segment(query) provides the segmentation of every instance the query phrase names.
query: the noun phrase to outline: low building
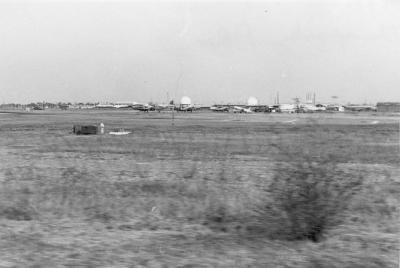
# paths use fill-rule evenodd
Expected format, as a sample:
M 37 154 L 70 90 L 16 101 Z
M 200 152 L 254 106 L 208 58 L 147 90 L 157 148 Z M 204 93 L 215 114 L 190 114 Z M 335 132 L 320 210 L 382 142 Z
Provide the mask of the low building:
M 95 125 L 74 125 L 73 128 L 73 133 L 77 135 L 94 135 L 98 134 L 98 127 Z
M 377 103 L 377 111 L 380 112 L 388 112 L 399 113 L 400 111 L 400 102 L 381 102 Z
M 352 112 L 375 112 L 377 111 L 377 107 L 376 106 L 368 105 L 359 105 L 352 104 L 344 106 L 345 111 Z

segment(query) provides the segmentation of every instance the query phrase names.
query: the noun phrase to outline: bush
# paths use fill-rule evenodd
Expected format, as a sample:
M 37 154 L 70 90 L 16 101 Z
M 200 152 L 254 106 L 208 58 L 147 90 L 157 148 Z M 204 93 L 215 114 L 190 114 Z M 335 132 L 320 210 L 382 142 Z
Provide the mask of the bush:
M 302 155 L 299 159 L 277 164 L 274 177 L 268 191 L 272 194 L 275 211 L 281 212 L 278 217 L 280 221 L 278 233 L 286 239 L 293 240 L 301 240 L 308 239 L 316 242 L 320 241 L 324 233 L 330 228 L 339 224 L 343 221 L 345 212 L 353 195 L 359 190 L 362 183 L 362 176 L 357 172 L 347 172 L 342 168 L 334 157 L 330 156 L 323 158 L 318 158 L 307 155 Z
M 4 218 L 9 220 L 24 221 L 29 221 L 34 219 L 37 215 L 37 214 L 34 209 L 30 207 L 20 206 L 10 206 L 6 207 L 0 208 L 0 218 Z

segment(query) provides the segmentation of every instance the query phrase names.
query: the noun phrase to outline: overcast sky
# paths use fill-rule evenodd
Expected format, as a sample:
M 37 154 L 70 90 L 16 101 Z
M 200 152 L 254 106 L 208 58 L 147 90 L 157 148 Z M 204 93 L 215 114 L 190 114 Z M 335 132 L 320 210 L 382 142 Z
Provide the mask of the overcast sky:
M 275 94 L 279 91 L 281 102 L 291 102 L 296 96 L 303 100 L 307 92 L 315 92 L 318 101 L 332 101 L 331 96 L 338 96 L 340 101 L 357 103 L 384 101 L 400 101 L 400 5 L 395 0 L 367 1 L 321 1 L 313 0 L 283 1 L 233 2 L 229 1 L 187 2 L 158 1 L 154 2 L 68 1 L 44 2 L 34 1 L 0 2 L 0 102 L 65 101 L 114 101 L 165 102 L 168 95 L 178 101 L 183 95 L 191 96 L 192 102 L 206 104 L 236 102 L 245 102 L 249 96 L 254 96 L 262 103 L 271 103 Z

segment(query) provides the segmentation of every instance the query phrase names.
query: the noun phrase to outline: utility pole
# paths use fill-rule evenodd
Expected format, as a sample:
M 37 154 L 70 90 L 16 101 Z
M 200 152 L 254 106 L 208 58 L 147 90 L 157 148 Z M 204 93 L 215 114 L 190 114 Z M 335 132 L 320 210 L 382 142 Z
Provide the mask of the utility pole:
M 173 101 L 172 114 L 172 125 L 174 125 L 174 115 L 175 105 Z
M 172 112 L 171 110 L 172 118 L 172 127 L 174 124 L 174 113 L 175 105 L 173 100 L 172 99 L 169 103 L 170 107 L 171 105 Z

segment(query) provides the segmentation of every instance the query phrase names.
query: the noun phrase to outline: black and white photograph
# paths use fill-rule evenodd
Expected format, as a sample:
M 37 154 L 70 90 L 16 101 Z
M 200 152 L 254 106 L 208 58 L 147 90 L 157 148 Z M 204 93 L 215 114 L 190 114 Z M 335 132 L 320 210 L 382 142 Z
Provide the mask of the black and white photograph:
M 400 268 L 400 1 L 394 0 L 119 0 L 0 0 L 0 268 L 116 267 L 139 268 L 242 268 Z

